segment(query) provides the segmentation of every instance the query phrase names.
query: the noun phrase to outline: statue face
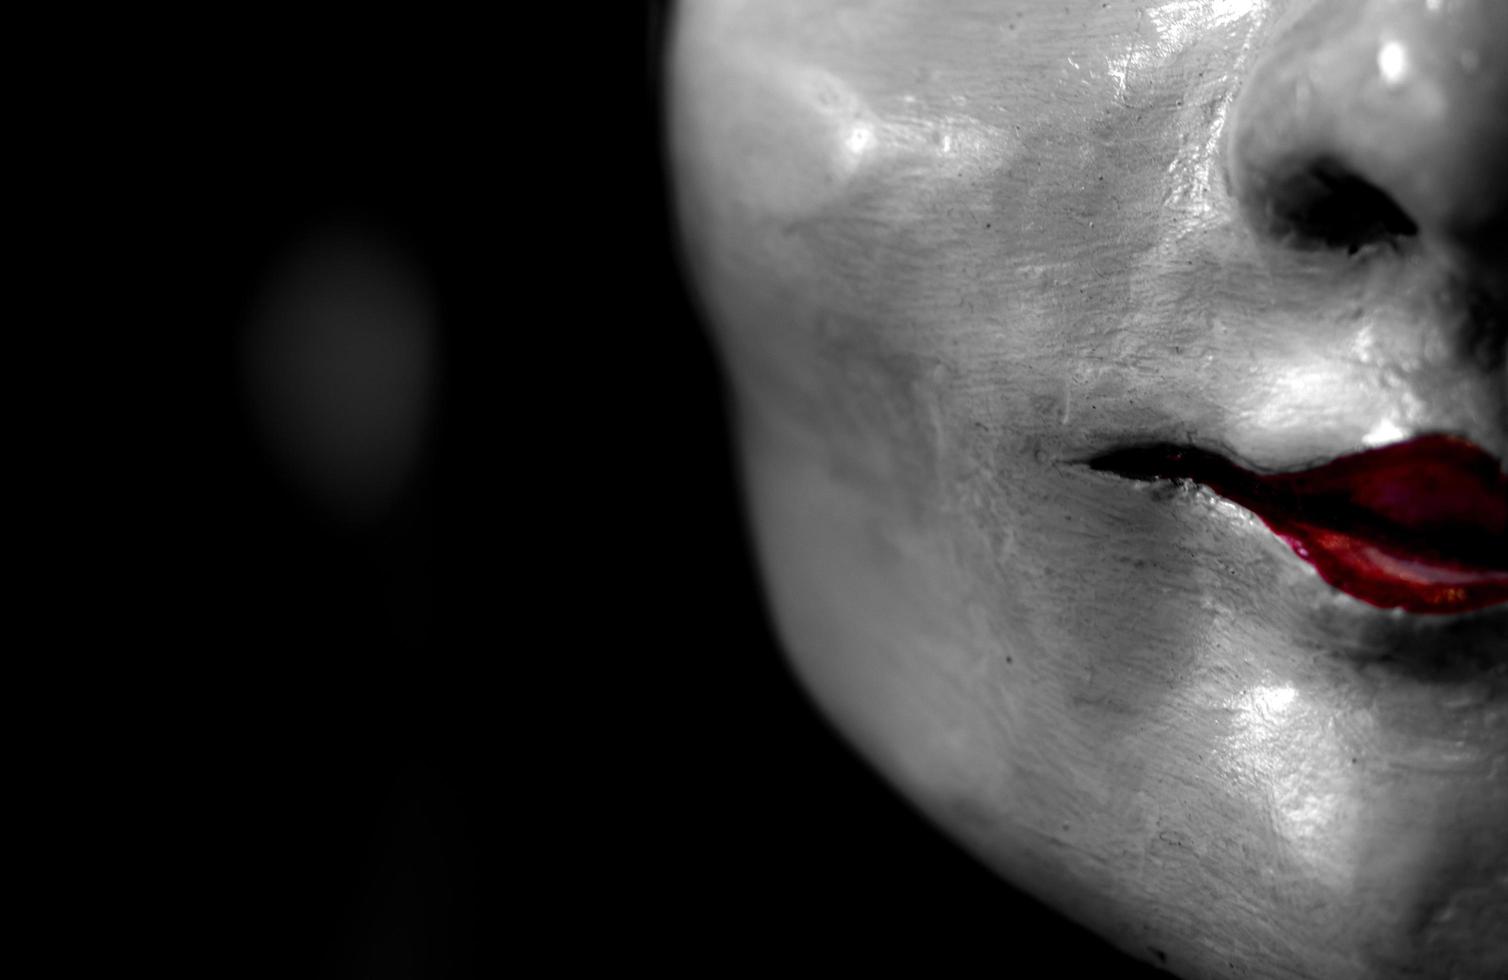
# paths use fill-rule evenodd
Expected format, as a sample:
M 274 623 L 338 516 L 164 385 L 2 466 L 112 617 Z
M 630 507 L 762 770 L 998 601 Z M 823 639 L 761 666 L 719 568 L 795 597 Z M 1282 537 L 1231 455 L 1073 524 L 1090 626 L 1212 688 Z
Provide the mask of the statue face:
M 1508 976 L 1508 491 L 1508 373 L 1503 356 L 1508 299 L 1508 5 L 1489 0 L 1069 0 L 1052 4 L 987 0 L 700 0 L 682 5 L 670 55 L 670 142 L 687 263 L 735 388 L 748 503 L 773 614 L 795 668 L 833 720 L 901 791 L 1002 874 L 1138 955 L 1185 976 Z

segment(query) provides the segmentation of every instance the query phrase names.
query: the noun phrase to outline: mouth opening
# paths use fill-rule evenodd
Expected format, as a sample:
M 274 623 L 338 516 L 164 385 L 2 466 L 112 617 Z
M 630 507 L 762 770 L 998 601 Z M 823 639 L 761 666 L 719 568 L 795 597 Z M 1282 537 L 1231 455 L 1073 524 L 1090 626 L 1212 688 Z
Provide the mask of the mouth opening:
M 1508 477 L 1495 457 L 1465 439 L 1448 435 L 1429 435 L 1338 458 L 1315 467 L 1293 472 L 1257 473 L 1207 449 L 1161 444 L 1117 449 L 1088 461 L 1091 468 L 1137 481 L 1192 481 L 1253 512 L 1328 584 L 1371 605 L 1427 615 L 1469 612 L 1508 601 Z

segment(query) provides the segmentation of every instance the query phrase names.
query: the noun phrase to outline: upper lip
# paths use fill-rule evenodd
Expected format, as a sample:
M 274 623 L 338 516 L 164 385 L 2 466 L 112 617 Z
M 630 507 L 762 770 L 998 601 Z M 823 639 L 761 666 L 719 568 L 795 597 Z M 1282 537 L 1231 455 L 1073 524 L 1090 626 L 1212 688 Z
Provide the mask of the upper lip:
M 1256 514 L 1334 587 L 1373 605 L 1420 613 L 1461 613 L 1508 601 L 1508 479 L 1499 460 L 1467 439 L 1447 434 L 1433 434 L 1347 455 L 1298 471 L 1261 473 L 1242 466 L 1217 453 L 1196 447 L 1158 444 L 1120 448 L 1088 460 L 1092 468 L 1134 479 L 1193 480 Z

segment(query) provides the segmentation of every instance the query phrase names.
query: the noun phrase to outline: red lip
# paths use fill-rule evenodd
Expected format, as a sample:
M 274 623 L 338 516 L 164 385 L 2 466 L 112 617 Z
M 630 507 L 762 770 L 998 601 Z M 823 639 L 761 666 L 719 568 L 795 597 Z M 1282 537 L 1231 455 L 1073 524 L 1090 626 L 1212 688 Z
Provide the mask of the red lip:
M 1213 452 L 1185 447 L 1157 446 L 1118 450 L 1090 461 L 1092 468 L 1135 479 L 1193 480 L 1255 513 L 1330 585 L 1374 606 L 1428 614 L 1464 613 L 1508 601 L 1508 478 L 1497 459 L 1467 440 L 1447 435 L 1430 435 L 1337 459 L 1301 472 L 1254 474 Z

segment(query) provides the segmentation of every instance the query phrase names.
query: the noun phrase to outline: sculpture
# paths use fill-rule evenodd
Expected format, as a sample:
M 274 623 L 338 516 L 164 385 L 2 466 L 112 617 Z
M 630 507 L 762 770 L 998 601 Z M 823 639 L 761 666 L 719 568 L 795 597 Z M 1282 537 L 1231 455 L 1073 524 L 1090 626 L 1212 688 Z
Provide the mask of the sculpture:
M 775 620 L 798 674 L 835 722 L 890 781 L 1000 873 L 1136 954 L 1186 977 L 1508 976 L 1508 372 L 1504 359 L 1508 267 L 1508 6 L 1488 0 L 1070 0 L 1065 4 L 898 0 L 698 0 L 680 7 L 670 57 L 669 140 L 688 265 L 736 391 L 747 497 Z

